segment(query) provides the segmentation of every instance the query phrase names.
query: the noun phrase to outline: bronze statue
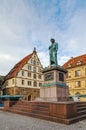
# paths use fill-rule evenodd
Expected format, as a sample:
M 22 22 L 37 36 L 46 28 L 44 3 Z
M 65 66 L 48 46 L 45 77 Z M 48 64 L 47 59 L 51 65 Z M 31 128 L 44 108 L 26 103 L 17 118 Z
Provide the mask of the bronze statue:
M 57 66 L 58 65 L 57 60 L 57 54 L 58 46 L 58 42 L 57 44 L 53 38 L 50 40 L 52 44 L 51 45 L 50 47 L 49 45 L 49 49 L 50 61 L 50 65 L 53 66 Z

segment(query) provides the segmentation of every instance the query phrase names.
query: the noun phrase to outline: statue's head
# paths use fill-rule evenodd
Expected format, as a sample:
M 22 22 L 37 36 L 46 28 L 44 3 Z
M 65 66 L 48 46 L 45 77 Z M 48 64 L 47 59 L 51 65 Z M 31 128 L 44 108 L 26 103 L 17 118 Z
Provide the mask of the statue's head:
M 51 43 L 54 43 L 55 41 L 56 40 L 52 38 L 50 39 Z

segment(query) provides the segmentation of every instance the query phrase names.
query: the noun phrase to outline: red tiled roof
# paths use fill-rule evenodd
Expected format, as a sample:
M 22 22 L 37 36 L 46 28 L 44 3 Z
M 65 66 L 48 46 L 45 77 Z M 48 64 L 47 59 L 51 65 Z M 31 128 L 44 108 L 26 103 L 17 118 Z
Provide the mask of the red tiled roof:
M 5 80 L 15 77 L 17 74 L 22 68 L 26 63 L 32 56 L 33 53 L 29 54 L 31 55 L 28 55 L 15 65 L 11 70 L 5 77 Z
M 70 68 L 76 67 L 77 66 L 86 64 L 86 54 L 82 55 L 81 55 L 77 57 L 73 57 L 66 62 L 63 66 L 65 69 Z

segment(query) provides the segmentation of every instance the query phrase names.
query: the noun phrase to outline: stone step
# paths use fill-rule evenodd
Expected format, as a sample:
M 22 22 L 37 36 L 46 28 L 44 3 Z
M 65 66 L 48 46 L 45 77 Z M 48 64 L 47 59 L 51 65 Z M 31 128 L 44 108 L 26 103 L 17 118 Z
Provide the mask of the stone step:
M 22 108 L 18 107 L 20 108 L 14 107 L 12 107 L 8 110 L 13 111 L 17 111 L 26 112 L 30 112 L 30 111 L 34 114 L 35 113 L 36 114 L 45 115 L 49 115 L 49 111 L 47 110 L 42 110 L 44 109 L 40 110 L 39 109 L 35 109 L 31 108 L 33 109 L 27 108 L 29 109 L 24 108 L 20 107 Z
M 31 107 L 34 111 L 34 109 L 41 110 L 45 110 L 45 111 L 49 110 L 49 106 L 48 105 L 44 105 L 43 103 L 43 105 L 37 104 L 32 104 L 31 103 Z M 20 104 L 16 104 L 12 106 L 11 107 L 11 108 L 16 109 L 21 109 L 19 108 L 28 109 L 30 106 L 30 105 L 24 105 Z
M 27 106 L 13 106 L 9 108 L 14 109 L 22 109 L 20 108 L 25 109 L 29 109 L 29 107 Z
M 32 106 L 33 109 L 37 110 L 41 110 L 42 112 L 42 110 L 47 111 L 49 110 L 49 107 L 37 106 Z
M 78 106 L 76 107 L 85 106 L 86 106 L 86 103 L 81 103 L 76 105 Z
M 83 111 L 79 111 L 78 110 L 77 115 L 82 115 L 86 114 L 86 110 L 81 110 Z
M 10 108 L 13 109 L 18 109 L 16 110 L 22 109 L 26 109 L 26 110 L 30 108 L 30 106 L 22 105 L 20 105 L 16 104 L 18 105 L 14 105 Z M 37 106 L 32 106 L 31 108 L 34 110 L 47 111 L 49 110 L 49 107 Z
M 10 110 L 7 111 L 11 112 L 24 115 L 33 117 L 46 120 L 57 122 L 64 123 L 68 125 L 72 123 L 74 123 L 81 120 L 86 119 L 86 114 L 74 117 L 74 118 L 65 119 L 51 116 L 47 115 L 43 115 L 35 113 L 29 112 L 25 112 L 14 110 L 16 111 Z
M 86 105 L 82 104 L 83 105 L 78 105 L 77 108 L 84 107 L 86 107 Z
M 86 101 L 80 101 L 75 103 L 80 104 L 86 103 Z
M 14 102 L 12 101 L 11 104 L 16 105 L 29 105 L 31 103 L 29 102 L 22 101 Z
M 10 108 L 10 110 L 17 111 L 15 110 L 20 111 L 24 111 L 29 112 L 30 110 L 30 109 L 18 108 L 19 109 L 14 108 Z
M 76 109 L 79 111 L 86 110 L 86 107 L 84 106 L 85 107 L 81 106 Z
M 65 123 L 66 119 L 59 118 L 47 115 L 43 115 L 35 113 L 29 113 L 29 116 L 36 118 L 47 120 L 55 122 L 64 123 L 66 124 L 66 121 Z
M 38 107 L 49 107 L 49 104 L 32 104 L 33 107 L 37 106 Z
M 76 122 L 86 119 L 86 114 L 82 115 L 79 115 L 73 118 L 71 118 L 67 120 L 67 124 L 75 123 Z
M 65 123 L 65 119 L 55 117 L 51 116 L 38 114 L 37 113 L 33 113 L 29 112 L 31 113 L 19 111 L 15 110 L 16 111 L 10 110 L 7 111 L 18 114 L 20 114 L 33 117 L 36 118 L 47 120 L 56 122 Z
M 37 114 L 44 115 L 49 115 L 49 111 L 43 111 L 37 110 L 32 110 L 31 113 L 35 114 L 33 113 Z
M 41 102 L 17 102 L 17 104 L 14 103 L 9 109 L 8 111 L 15 113 L 22 114 L 22 115 L 26 115 L 42 119 L 49 120 L 56 122 L 64 123 L 66 124 L 70 124 L 78 121 L 82 119 L 86 119 L 86 109 L 85 107 L 86 103 L 80 103 L 82 102 L 77 103 L 77 115 L 74 117 L 73 117 L 66 119 L 62 119 L 66 116 L 64 116 L 60 118 L 59 117 L 57 114 L 58 117 L 55 116 L 57 115 L 50 116 L 49 112 L 50 104 L 46 102 L 45 103 Z

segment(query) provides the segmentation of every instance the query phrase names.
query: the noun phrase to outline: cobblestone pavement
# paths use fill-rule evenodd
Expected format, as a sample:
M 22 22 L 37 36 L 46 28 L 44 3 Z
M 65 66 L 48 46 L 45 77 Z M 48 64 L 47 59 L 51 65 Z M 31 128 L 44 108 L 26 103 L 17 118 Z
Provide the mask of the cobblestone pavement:
M 26 116 L 15 114 L 7 112 L 1 111 L 0 112 L 0 130 L 86 130 L 86 120 L 81 121 L 74 124 L 68 125 L 66 125 L 58 123 L 48 121 L 39 119 Z

